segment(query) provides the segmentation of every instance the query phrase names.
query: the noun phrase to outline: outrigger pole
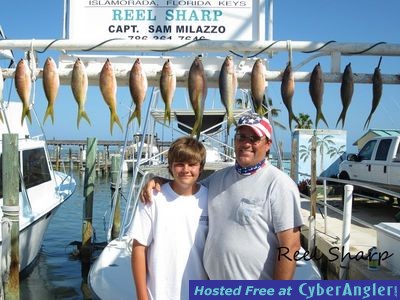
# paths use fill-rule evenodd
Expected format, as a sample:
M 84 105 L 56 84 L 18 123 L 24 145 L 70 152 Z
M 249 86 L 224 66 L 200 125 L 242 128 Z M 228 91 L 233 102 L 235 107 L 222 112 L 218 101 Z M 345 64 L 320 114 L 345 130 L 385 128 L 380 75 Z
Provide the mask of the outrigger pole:
M 341 56 L 400 56 L 400 44 L 391 44 L 383 42 L 373 43 L 340 43 L 335 41 L 323 42 L 301 41 L 225 41 L 197 40 L 186 43 L 178 41 L 163 41 L 157 40 L 137 41 L 122 39 L 116 39 L 96 42 L 92 41 L 62 40 L 16 40 L 2 39 L 0 43 L 0 50 L 33 50 L 41 52 L 48 50 L 55 50 L 65 54 L 60 57 L 59 72 L 60 79 L 63 84 L 67 84 L 70 80 L 73 60 L 78 57 L 85 60 L 90 84 L 97 84 L 99 74 L 105 60 L 109 58 L 114 63 L 120 63 L 119 67 L 115 70 L 119 86 L 128 84 L 129 71 L 133 63 L 133 57 L 140 57 L 150 85 L 158 82 L 162 66 L 166 58 L 173 58 L 176 66 L 177 86 L 186 86 L 187 73 L 192 60 L 188 60 L 188 56 L 192 57 L 196 54 L 207 53 L 204 57 L 204 65 L 210 87 L 216 87 L 222 61 L 227 53 L 238 53 L 241 57 L 235 57 L 237 75 L 240 88 L 249 89 L 251 68 L 257 56 L 268 55 L 272 56 L 280 52 L 311 54 L 298 67 L 294 66 L 295 71 L 311 60 L 321 56 L 330 56 L 331 60 L 330 72 L 324 71 L 324 82 L 341 82 L 342 74 L 340 68 Z M 266 81 L 281 81 L 284 65 L 281 70 L 267 70 Z M 372 74 L 354 73 L 354 83 L 372 83 Z M 382 74 L 382 80 L 384 84 L 400 84 L 400 79 L 397 74 Z M 294 71 L 294 77 L 296 82 L 309 82 L 310 72 Z M 3 78 L 14 77 L 15 69 L 3 69 Z M 42 76 L 41 68 L 37 68 L 37 78 Z M 154 56 L 143 56 L 143 52 L 154 54 Z M 80 51 L 82 55 L 77 53 L 71 54 L 67 51 Z M 91 51 L 96 51 L 97 56 L 89 55 Z M 99 52 L 104 52 L 103 56 L 97 55 Z M 139 54 L 134 56 L 134 52 Z
M 265 53 L 288 52 L 289 43 L 293 52 L 318 52 L 327 55 L 338 53 L 342 55 L 355 55 L 396 56 L 400 56 L 400 44 L 392 44 L 383 42 L 375 43 L 342 43 L 334 41 L 324 42 L 302 41 L 273 41 L 269 40 L 257 41 L 214 41 L 206 39 L 199 39 L 183 44 L 182 41 L 167 40 L 152 40 L 142 41 L 123 39 L 115 39 L 104 41 L 81 41 L 64 39 L 56 40 L 18 40 L 4 39 L 0 41 L 0 49 L 15 49 L 28 50 L 33 47 L 37 50 L 82 51 L 88 51 L 88 49 L 95 51 L 125 51 L 150 52 L 152 51 L 165 53 L 170 51 L 177 52 L 203 52 L 207 53 L 212 52 L 221 53 L 225 51 L 232 51 L 246 53 L 252 55 L 255 53 Z

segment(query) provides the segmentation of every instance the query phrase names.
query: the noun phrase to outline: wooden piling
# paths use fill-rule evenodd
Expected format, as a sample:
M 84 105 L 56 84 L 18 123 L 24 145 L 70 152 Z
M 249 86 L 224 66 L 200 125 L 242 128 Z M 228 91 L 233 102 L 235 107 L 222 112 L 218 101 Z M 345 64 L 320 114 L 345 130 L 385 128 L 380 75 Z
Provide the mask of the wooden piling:
M 100 168 L 100 162 L 101 158 L 100 156 L 100 152 L 96 151 L 95 166 L 96 174 L 99 174 Z
M 116 202 L 115 205 L 115 212 L 113 218 L 113 224 L 111 234 L 112 239 L 113 239 L 117 238 L 120 232 L 121 221 L 120 202 L 120 195 L 119 191 L 120 185 L 118 188 L 118 192 L 115 198 L 114 194 L 117 188 L 118 177 L 120 173 L 121 157 L 120 155 L 113 155 L 111 159 L 111 192 L 112 206 L 113 204 L 114 198 Z
M 73 161 L 72 154 L 72 150 L 73 149 L 69 148 L 69 169 L 71 173 L 73 169 Z
M 105 146 L 104 153 L 104 173 L 107 177 L 108 173 L 108 167 L 109 151 L 109 147 L 107 146 Z
M 84 155 L 84 151 L 83 146 L 80 146 L 79 149 L 79 163 L 78 168 L 80 171 L 83 170 L 83 162 L 85 158 Z
M 60 159 L 61 145 L 56 145 L 55 149 L 56 148 L 55 154 L 56 152 L 56 169 L 58 172 L 60 165 Z
M 19 163 L 18 140 L 18 134 L 3 134 L 2 137 L 3 156 L 2 161 L 3 205 L 3 224 L 8 227 L 11 223 L 10 235 L 11 233 L 11 249 L 7 248 L 5 249 L 5 236 L 3 236 L 3 251 L 7 251 L 6 257 L 11 257 L 10 268 L 4 272 L 5 275 L 3 279 L 5 296 L 5 299 L 19 299 Z
M 315 248 L 316 242 L 316 233 L 315 228 L 316 224 L 316 212 L 317 192 L 316 185 L 317 181 L 316 166 L 316 154 L 317 142 L 316 131 L 315 129 L 313 135 L 311 139 L 311 179 L 310 196 L 311 204 L 309 222 L 309 231 L 308 250 L 312 252 Z
M 291 153 L 291 162 L 290 173 L 290 177 L 295 181 L 297 180 L 296 175 L 298 168 L 298 158 L 297 143 L 297 139 L 293 138 L 293 134 L 292 136 Z M 298 178 L 298 175 L 297 176 Z
M 81 258 L 83 262 L 90 262 L 92 245 L 91 240 L 93 231 L 92 224 L 93 207 L 94 185 L 96 176 L 95 169 L 97 142 L 97 138 L 87 138 L 87 149 L 85 169 L 84 188 L 84 197 L 85 197 L 83 209 L 83 216 L 82 237 Z

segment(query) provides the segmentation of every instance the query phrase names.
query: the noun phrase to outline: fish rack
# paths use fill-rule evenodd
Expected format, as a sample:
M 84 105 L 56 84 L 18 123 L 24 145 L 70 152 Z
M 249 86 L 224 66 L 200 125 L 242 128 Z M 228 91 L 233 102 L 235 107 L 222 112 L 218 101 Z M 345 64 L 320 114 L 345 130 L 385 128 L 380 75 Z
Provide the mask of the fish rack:
M 270 57 L 281 52 L 288 53 L 310 53 L 309 57 L 294 67 L 294 80 L 300 82 L 309 82 L 310 72 L 301 72 L 297 70 L 309 61 L 322 56 L 329 56 L 331 60 L 330 72 L 324 72 L 324 81 L 333 83 L 341 81 L 342 74 L 340 68 L 342 56 L 400 56 L 400 44 L 378 43 L 350 43 L 328 42 L 297 41 L 224 41 L 197 40 L 190 43 L 183 44 L 177 41 L 142 41 L 118 40 L 91 42 L 68 40 L 0 40 L 0 50 L 34 50 L 38 51 L 49 50 L 55 50 L 65 54 L 74 51 L 85 51 L 92 48 L 97 53 L 108 53 L 107 55 L 67 54 L 60 55 L 59 66 L 59 75 L 62 84 L 69 84 L 72 70 L 71 63 L 78 56 L 86 62 L 89 83 L 97 84 L 101 68 L 108 57 L 114 64 L 121 64 L 115 71 L 119 86 L 128 84 L 129 71 L 133 63 L 133 58 L 140 57 L 150 85 L 154 85 L 158 82 L 162 66 L 167 58 L 173 58 L 176 65 L 177 86 L 185 86 L 190 63 L 187 58 L 203 53 L 207 53 L 203 59 L 208 83 L 214 88 L 217 84 L 220 66 L 223 60 L 223 55 L 229 52 L 241 53 L 242 59 L 235 59 L 239 88 L 249 88 L 251 67 L 256 57 L 266 55 Z M 280 81 L 282 77 L 282 70 L 270 70 L 267 66 L 266 81 Z M 372 74 L 359 73 L 354 73 L 354 83 L 372 83 Z M 400 79 L 397 74 L 382 74 L 382 83 L 387 84 L 400 84 Z M 2 70 L 4 79 L 14 77 L 15 68 L 7 68 Z M 42 77 L 42 68 L 36 68 L 36 78 Z M 125 54 L 116 55 L 115 53 L 132 53 L 133 51 L 140 54 L 129 56 Z M 148 56 L 143 56 L 143 51 L 160 55 Z M 114 56 L 108 54 L 113 52 Z

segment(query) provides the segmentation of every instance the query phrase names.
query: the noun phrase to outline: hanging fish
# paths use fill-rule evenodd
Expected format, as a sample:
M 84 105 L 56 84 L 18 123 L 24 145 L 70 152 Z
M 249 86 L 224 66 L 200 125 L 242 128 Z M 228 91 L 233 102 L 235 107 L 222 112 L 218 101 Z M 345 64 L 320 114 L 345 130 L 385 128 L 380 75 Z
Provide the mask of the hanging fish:
M 253 104 L 255 110 L 260 116 L 264 116 L 267 112 L 263 105 L 263 103 L 265 100 L 266 77 L 265 75 L 266 71 L 265 67 L 261 59 L 257 59 L 254 64 L 252 69 L 251 76 L 251 96 Z
M 364 128 L 364 129 L 367 128 L 370 122 L 372 115 L 376 109 L 380 101 L 382 95 L 383 87 L 382 78 L 380 70 L 380 65 L 382 60 L 381 56 L 377 67 L 375 68 L 374 73 L 372 77 L 373 90 L 373 94 L 372 105 L 370 113 L 365 123 Z
M 18 94 L 23 104 L 23 107 L 21 119 L 21 126 L 25 117 L 27 117 L 32 124 L 30 112 L 30 103 L 31 83 L 31 79 L 30 72 L 27 65 L 22 58 L 18 63 L 16 68 L 15 75 L 15 86 Z
M 45 62 L 43 69 L 43 74 L 42 81 L 44 90 L 48 103 L 44 118 L 43 123 L 45 122 L 47 117 L 51 115 L 52 124 L 54 124 L 54 106 L 60 84 L 60 81 L 57 67 L 55 61 L 50 57 L 48 57 Z
M 342 80 L 340 92 L 341 92 L 341 99 L 343 107 L 342 111 L 337 121 L 336 126 L 336 128 L 340 120 L 342 120 L 342 128 L 343 128 L 345 121 L 346 113 L 352 99 L 354 88 L 354 82 L 352 70 L 351 65 L 351 63 L 350 63 L 346 65 L 346 66 L 342 76 Z
M 229 130 L 231 125 L 233 124 L 237 125 L 233 115 L 233 106 L 235 102 L 235 98 L 237 89 L 237 79 L 235 71 L 234 64 L 232 56 L 227 56 L 225 59 L 220 71 L 219 78 L 219 89 L 222 103 L 225 107 L 227 114 L 227 131 L 229 135 Z
M 72 72 L 71 81 L 71 86 L 72 92 L 76 101 L 78 105 L 77 126 L 79 128 L 80 121 L 82 117 L 87 120 L 87 122 L 91 125 L 90 119 L 85 111 L 85 105 L 88 86 L 88 79 L 85 67 L 82 61 L 78 57 L 74 64 Z
M 291 131 L 291 126 L 292 120 L 294 120 L 299 124 L 298 118 L 294 115 L 292 108 L 292 101 L 294 94 L 294 86 L 295 88 L 294 76 L 291 65 L 291 62 L 289 61 L 284 71 L 282 76 L 281 89 L 281 95 L 283 102 L 286 107 L 288 111 L 289 119 L 289 127 Z
M 168 124 L 170 124 L 171 116 L 171 106 L 173 99 L 176 87 L 176 76 L 174 72 L 172 64 L 169 59 L 164 63 L 161 73 L 160 80 L 160 90 L 162 98 L 165 104 L 164 123 L 168 120 Z
M 107 59 L 100 73 L 99 83 L 100 89 L 104 99 L 110 110 L 110 132 L 112 135 L 113 124 L 116 122 L 123 132 L 122 125 L 120 121 L 116 111 L 117 101 L 116 95 L 117 91 L 117 83 L 115 75 L 110 61 Z
M 131 96 L 133 101 L 135 105 L 135 110 L 131 115 L 128 120 L 128 124 L 136 117 L 138 120 L 139 127 L 141 123 L 141 109 L 145 99 L 148 86 L 147 76 L 142 67 L 141 61 L 138 57 L 134 63 L 131 69 L 129 76 L 129 87 Z
M 207 85 L 205 73 L 201 58 L 196 56 L 190 68 L 188 78 L 188 91 L 189 97 L 193 110 L 194 110 L 195 120 L 191 135 L 193 136 L 196 135 L 199 140 L 202 127 L 202 121 L 204 109 L 205 100 L 207 95 Z
M 309 88 L 309 92 L 313 103 L 316 108 L 316 115 L 315 128 L 317 128 L 318 122 L 321 118 L 323 120 L 327 127 L 329 127 L 323 115 L 322 110 L 323 97 L 324 89 L 324 85 L 323 74 L 320 66 L 320 62 L 314 68 L 312 72 L 310 77 Z

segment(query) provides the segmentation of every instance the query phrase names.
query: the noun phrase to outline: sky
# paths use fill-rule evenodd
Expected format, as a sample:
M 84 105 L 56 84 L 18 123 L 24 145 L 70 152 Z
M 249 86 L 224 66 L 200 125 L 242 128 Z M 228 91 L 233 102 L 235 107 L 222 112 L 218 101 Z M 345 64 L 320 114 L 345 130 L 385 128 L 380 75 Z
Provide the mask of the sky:
M 331 1 L 327 0 L 274 0 L 274 40 L 283 40 L 324 42 L 328 41 L 370 43 L 382 42 L 391 43 L 400 43 L 400 36 L 398 32 L 398 13 L 400 9 L 400 2 L 396 0 L 375 1 L 369 0 L 360 0 L 356 1 L 342 0 Z M 69 85 L 63 85 L 60 89 L 55 108 L 55 125 L 51 124 L 49 118 L 43 126 L 47 139 L 85 139 L 89 137 L 111 140 L 123 140 L 126 135 L 115 126 L 112 136 L 109 131 L 109 110 L 101 98 L 98 86 L 90 86 L 86 104 L 86 110 L 92 122 L 91 127 L 83 119 L 78 130 L 76 124 L 77 107 Z M 9 39 L 55 39 L 62 38 L 63 26 L 63 0 L 47 0 L 29 1 L 15 0 L 13 1 L 3 1 L 0 13 L 0 23 Z M 356 84 L 352 101 L 348 110 L 344 129 L 347 134 L 348 153 L 355 151 L 353 143 L 366 132 L 363 128 L 371 107 L 372 97 L 372 84 Z M 400 86 L 386 83 L 383 88 L 383 95 L 379 105 L 371 120 L 369 128 L 390 129 L 399 128 L 397 117 L 400 111 L 399 94 Z M 324 101 L 322 109 L 330 129 L 343 129 L 334 127 L 342 108 L 339 83 L 325 83 Z M 308 92 L 308 83 L 297 82 L 293 102 L 293 110 L 295 114 L 308 113 L 314 122 L 315 110 Z M 380 58 L 372 56 L 341 56 L 341 71 L 351 61 L 353 72 L 372 74 Z M 288 115 L 280 95 L 280 82 L 270 82 L 268 88 L 268 96 L 272 99 L 274 108 L 282 110 L 277 120 L 288 128 Z M 118 110 L 122 123 L 126 124 L 131 103 L 128 86 L 118 88 Z M 381 74 L 398 74 L 400 70 L 400 57 L 384 57 L 381 66 Z M 41 122 L 47 105 L 40 80 L 36 84 L 35 108 Z M 279 53 L 270 58 L 269 65 L 270 70 L 284 70 L 288 59 L 288 53 Z M 310 72 L 319 61 L 323 70 L 330 71 L 330 58 L 320 57 L 304 65 L 299 71 Z M 285 150 L 290 151 L 291 134 L 289 130 L 276 129 L 276 139 L 282 142 Z M 19 99 L 9 78 L 3 93 L 5 99 Z M 39 65 L 43 66 L 46 57 L 51 56 L 57 60 L 59 53 L 54 50 L 39 55 Z M 310 55 L 296 53 L 293 57 L 293 65 L 299 64 Z M 24 56 L 19 50 L 14 52 L 17 61 Z M 327 129 L 325 125 L 319 123 L 318 128 Z

